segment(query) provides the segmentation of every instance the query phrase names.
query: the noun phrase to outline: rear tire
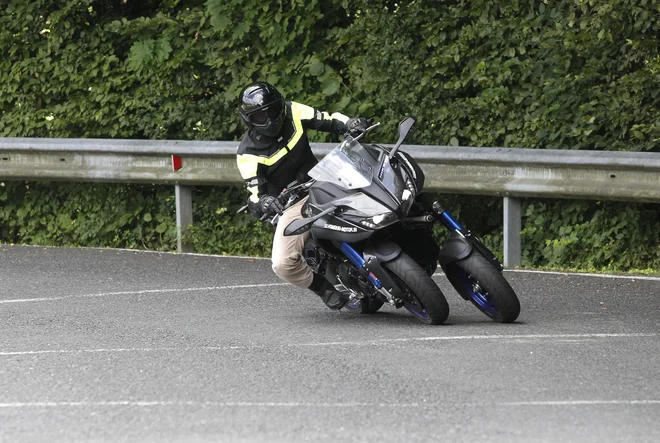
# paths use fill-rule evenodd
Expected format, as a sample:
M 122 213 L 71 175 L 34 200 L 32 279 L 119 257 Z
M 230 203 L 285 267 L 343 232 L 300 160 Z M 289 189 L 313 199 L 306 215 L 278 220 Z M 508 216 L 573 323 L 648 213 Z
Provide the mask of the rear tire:
M 469 300 L 483 313 L 495 321 L 503 323 L 510 323 L 516 320 L 520 313 L 520 303 L 513 289 L 498 269 L 478 251 L 474 250 L 468 257 L 449 264 L 445 270 L 448 279 L 463 298 Z
M 349 312 L 357 314 L 371 314 L 376 312 L 384 305 L 383 301 L 379 300 L 375 300 L 365 297 L 361 299 L 356 299 L 351 301 L 345 305 L 343 309 Z
M 449 307 L 445 297 L 440 289 L 426 271 L 409 256 L 402 252 L 397 258 L 382 264 L 408 298 L 405 302 L 404 307 L 423 323 L 434 325 L 442 324 L 447 319 L 449 312 Z

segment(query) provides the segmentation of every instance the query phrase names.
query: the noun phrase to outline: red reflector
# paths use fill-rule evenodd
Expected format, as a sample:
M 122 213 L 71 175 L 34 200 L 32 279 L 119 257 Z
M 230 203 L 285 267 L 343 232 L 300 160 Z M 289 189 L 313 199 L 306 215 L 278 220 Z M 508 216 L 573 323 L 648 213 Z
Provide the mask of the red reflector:
M 175 155 L 172 155 L 172 163 L 173 171 L 175 172 L 182 168 L 182 159 L 179 157 Z

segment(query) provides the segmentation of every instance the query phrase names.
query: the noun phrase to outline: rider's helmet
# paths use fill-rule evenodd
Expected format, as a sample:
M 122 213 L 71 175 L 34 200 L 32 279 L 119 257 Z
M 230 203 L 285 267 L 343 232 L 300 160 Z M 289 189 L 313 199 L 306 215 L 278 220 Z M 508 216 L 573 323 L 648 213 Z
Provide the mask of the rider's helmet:
M 283 126 L 286 109 L 285 103 L 283 98 L 279 91 L 272 85 L 266 82 L 256 82 L 245 87 L 241 92 L 239 96 L 239 105 L 238 110 L 241 117 L 248 127 L 260 134 L 269 137 L 276 137 L 279 133 Z

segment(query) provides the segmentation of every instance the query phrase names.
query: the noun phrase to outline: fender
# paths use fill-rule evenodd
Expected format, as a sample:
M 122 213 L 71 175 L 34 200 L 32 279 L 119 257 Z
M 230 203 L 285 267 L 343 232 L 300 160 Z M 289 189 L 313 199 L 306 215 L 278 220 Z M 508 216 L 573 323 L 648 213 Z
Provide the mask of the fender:
M 397 299 L 401 299 L 405 296 L 402 291 L 382 266 L 382 264 L 395 259 L 400 255 L 402 248 L 397 244 L 391 241 L 386 240 L 374 244 L 370 242 L 366 246 L 363 253 L 365 262 L 365 270 L 372 273 L 380 280 L 382 287 L 388 291 Z
M 443 245 L 438 256 L 438 260 L 442 268 L 446 271 L 446 267 L 449 263 L 460 260 L 470 255 L 475 248 L 501 272 L 503 267 L 499 261 L 489 249 L 476 237 L 468 231 L 462 232 L 463 236 L 454 230 L 449 236 Z
M 401 246 L 392 241 L 386 240 L 375 243 L 369 242 L 366 246 L 364 252 L 365 259 L 367 259 L 367 256 L 371 256 L 375 257 L 382 263 L 387 262 L 393 260 L 398 257 L 402 250 Z
M 438 255 L 438 260 L 442 268 L 444 269 L 446 265 L 454 261 L 460 260 L 468 256 L 472 250 L 472 242 L 455 231 L 450 233 L 450 235 L 442 246 Z

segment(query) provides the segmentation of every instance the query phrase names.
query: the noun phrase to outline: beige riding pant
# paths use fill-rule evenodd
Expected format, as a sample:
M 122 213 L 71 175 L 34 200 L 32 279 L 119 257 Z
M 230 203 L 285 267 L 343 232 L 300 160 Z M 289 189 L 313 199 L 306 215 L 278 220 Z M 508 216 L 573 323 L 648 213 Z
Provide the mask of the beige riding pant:
M 285 281 L 301 288 L 307 288 L 311 285 L 313 278 L 313 272 L 301 255 L 305 242 L 310 237 L 310 231 L 294 236 L 284 236 L 284 229 L 293 221 L 302 218 L 301 210 L 303 205 L 307 200 L 306 197 L 289 208 L 281 215 L 277 224 L 275 234 L 273 239 L 272 258 L 272 269 L 278 277 Z

